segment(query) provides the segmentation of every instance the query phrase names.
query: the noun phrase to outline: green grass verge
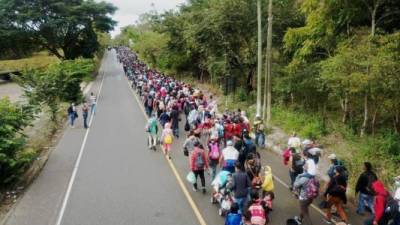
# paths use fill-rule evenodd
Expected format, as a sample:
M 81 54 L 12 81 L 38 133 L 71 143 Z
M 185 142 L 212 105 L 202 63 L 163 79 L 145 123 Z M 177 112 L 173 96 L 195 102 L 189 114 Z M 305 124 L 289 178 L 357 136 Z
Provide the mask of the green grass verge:
M 56 63 L 60 61 L 57 57 L 49 55 L 47 51 L 44 51 L 33 54 L 31 57 L 27 58 L 20 59 L 14 60 L 0 60 L 0 71 L 15 71 L 13 70 L 21 71 L 27 69 L 44 68 L 51 64 Z

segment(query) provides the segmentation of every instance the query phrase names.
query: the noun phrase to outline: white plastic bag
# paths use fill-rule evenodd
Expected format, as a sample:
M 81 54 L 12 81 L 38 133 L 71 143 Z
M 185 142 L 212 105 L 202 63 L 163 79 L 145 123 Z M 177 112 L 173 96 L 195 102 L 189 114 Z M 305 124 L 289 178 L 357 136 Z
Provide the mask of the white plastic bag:
M 190 172 L 189 172 L 186 178 L 188 182 L 192 184 L 196 183 L 196 179 L 195 175 L 192 171 Z

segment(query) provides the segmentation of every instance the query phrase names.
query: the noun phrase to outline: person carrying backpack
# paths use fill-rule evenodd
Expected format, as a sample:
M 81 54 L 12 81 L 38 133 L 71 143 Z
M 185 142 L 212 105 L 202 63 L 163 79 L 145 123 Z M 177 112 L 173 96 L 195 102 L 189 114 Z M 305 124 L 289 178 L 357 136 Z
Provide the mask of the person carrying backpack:
M 261 200 L 259 196 L 259 195 L 258 191 L 254 190 L 250 193 L 250 199 L 249 206 L 247 210 L 250 214 L 250 220 L 252 225 L 263 225 L 267 224 L 268 221 L 266 212 L 265 211 L 265 206 Z
M 240 215 L 238 211 L 239 209 L 239 207 L 237 203 L 233 203 L 231 206 L 230 211 L 226 217 L 225 221 L 225 225 L 241 225 L 242 219 L 241 213 Z
M 291 155 L 288 163 L 289 169 L 289 174 L 291 182 L 291 184 L 290 189 L 293 190 L 293 186 L 296 179 L 298 175 L 302 174 L 304 172 L 303 168 L 305 164 L 305 160 L 301 157 L 300 153 L 296 153 L 296 150 L 293 148 L 291 148 Z
M 335 169 L 335 174 L 334 176 L 330 181 L 325 192 L 324 196 L 327 202 L 326 214 L 324 219 L 327 224 L 332 224 L 332 215 L 331 210 L 332 206 L 334 206 L 343 222 L 348 223 L 348 219 L 346 214 L 343 208 L 343 204 L 347 203 L 346 191 L 347 187 L 347 180 L 345 176 L 342 174 L 344 174 L 344 170 L 340 167 L 339 167 Z
M 146 130 L 149 134 L 148 141 L 148 145 L 149 149 L 157 150 L 156 149 L 157 142 L 157 138 L 158 128 L 157 121 L 155 113 L 153 113 L 146 126 Z
M 200 147 L 200 143 L 196 142 L 194 145 L 195 147 L 191 155 L 190 156 L 190 166 L 192 171 L 195 175 L 196 181 L 193 185 L 193 190 L 196 191 L 198 190 L 197 184 L 197 180 L 198 176 L 200 176 L 202 187 L 202 191 L 204 195 L 206 192 L 204 170 L 208 170 L 209 166 L 205 151 L 205 150 Z
M 162 132 L 161 136 L 161 140 L 163 144 L 163 148 L 162 148 L 165 155 L 168 156 L 169 159 L 171 159 L 170 153 L 172 142 L 173 144 L 173 132 L 171 128 L 171 124 L 166 122 L 164 130 Z
M 211 139 L 208 145 L 209 151 L 208 155 L 209 159 L 209 165 L 211 169 L 211 180 L 215 180 L 214 179 L 216 175 L 217 167 L 219 163 L 219 160 L 221 156 L 221 152 L 219 147 L 219 143 L 217 139 Z
M 305 165 L 305 173 L 298 175 L 295 181 L 293 186 L 294 190 L 298 190 L 299 191 L 298 200 L 299 198 L 300 211 L 300 215 L 293 218 L 300 224 L 311 225 L 313 225 L 311 218 L 309 214 L 309 207 L 312 203 L 314 199 L 318 197 L 319 189 L 319 184 L 314 175 L 310 174 L 308 171 L 308 167 L 309 166 Z
M 390 225 L 400 225 L 400 176 L 399 176 L 395 178 L 395 185 L 394 198 L 396 204 L 397 202 L 397 211 L 395 208 L 390 210 L 396 211 L 394 213 L 394 214 L 392 222 Z

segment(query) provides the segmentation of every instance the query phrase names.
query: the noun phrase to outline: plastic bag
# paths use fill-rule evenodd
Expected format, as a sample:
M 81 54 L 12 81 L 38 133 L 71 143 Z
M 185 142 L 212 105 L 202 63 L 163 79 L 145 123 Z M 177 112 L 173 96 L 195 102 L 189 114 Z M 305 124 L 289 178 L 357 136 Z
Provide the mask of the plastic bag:
M 192 184 L 196 183 L 196 179 L 195 175 L 192 171 L 190 172 L 189 172 L 186 178 L 188 182 Z

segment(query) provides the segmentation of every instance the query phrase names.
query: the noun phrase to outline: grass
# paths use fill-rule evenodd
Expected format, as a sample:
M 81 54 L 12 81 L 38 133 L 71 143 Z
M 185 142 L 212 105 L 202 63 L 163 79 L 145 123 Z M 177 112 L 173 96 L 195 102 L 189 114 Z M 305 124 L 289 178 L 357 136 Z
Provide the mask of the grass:
M 60 61 L 57 57 L 50 55 L 45 51 L 44 51 L 33 54 L 31 57 L 14 60 L 0 60 L 0 71 L 13 71 L 15 70 L 20 71 L 26 69 L 44 68 L 51 64 L 56 63 Z

